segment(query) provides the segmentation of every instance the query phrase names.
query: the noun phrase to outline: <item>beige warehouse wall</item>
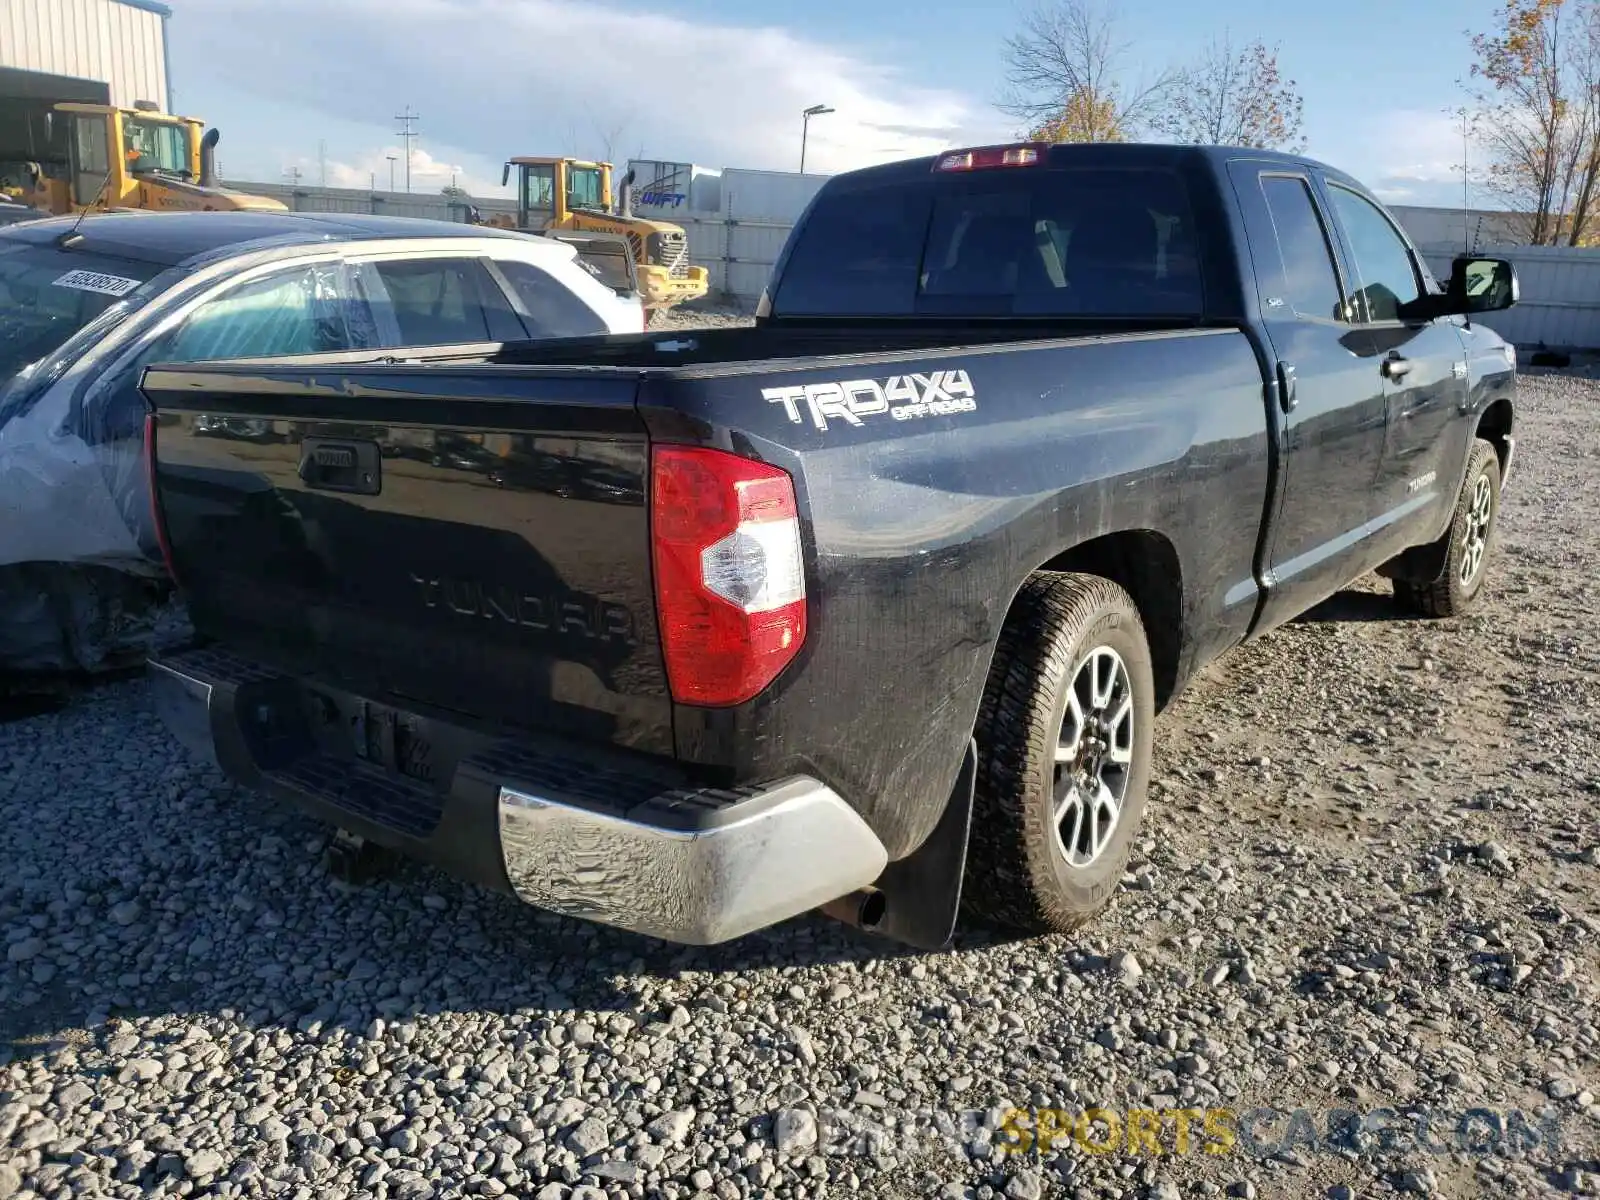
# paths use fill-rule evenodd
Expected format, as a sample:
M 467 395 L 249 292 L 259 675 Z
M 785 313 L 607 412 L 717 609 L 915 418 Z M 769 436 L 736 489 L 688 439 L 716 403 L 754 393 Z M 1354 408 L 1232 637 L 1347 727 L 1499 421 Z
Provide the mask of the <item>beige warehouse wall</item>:
M 130 107 L 137 100 L 151 100 L 165 109 L 170 106 L 163 29 L 164 17 L 159 12 L 117 0 L 0 0 L 0 66 L 102 80 L 109 84 L 113 104 Z

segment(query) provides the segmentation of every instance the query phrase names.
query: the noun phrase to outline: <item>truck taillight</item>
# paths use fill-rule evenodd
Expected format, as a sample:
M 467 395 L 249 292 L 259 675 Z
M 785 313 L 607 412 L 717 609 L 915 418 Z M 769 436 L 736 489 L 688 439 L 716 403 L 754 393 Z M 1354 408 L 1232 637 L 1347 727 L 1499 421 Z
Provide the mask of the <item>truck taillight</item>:
M 169 575 L 175 585 L 179 582 L 157 492 L 156 449 L 157 421 L 154 413 L 146 413 L 144 434 L 144 450 L 146 481 L 149 497 L 150 515 L 163 560 Z
M 1046 146 L 1035 143 L 982 147 L 949 152 L 939 156 L 934 165 L 935 172 L 966 171 L 1002 167 L 1021 167 L 1038 165 L 1045 161 Z
M 669 687 L 676 702 L 708 707 L 738 705 L 760 693 L 796 656 L 806 636 L 806 593 L 796 494 L 791 477 L 779 468 L 711 448 L 657 447 L 652 456 L 651 516 L 656 602 Z

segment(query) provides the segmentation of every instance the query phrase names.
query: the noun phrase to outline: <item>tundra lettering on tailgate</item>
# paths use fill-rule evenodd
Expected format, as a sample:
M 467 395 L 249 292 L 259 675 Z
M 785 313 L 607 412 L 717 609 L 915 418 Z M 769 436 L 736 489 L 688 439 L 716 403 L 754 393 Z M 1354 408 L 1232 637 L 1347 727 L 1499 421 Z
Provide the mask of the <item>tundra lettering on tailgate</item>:
M 829 418 L 860 427 L 866 418 L 887 415 L 898 421 L 976 411 L 975 391 L 965 369 L 939 370 L 930 374 L 896 375 L 882 382 L 870 379 L 764 388 L 761 395 L 770 403 L 781 404 L 792 423 L 804 424 L 803 403 L 818 431 L 827 431 Z

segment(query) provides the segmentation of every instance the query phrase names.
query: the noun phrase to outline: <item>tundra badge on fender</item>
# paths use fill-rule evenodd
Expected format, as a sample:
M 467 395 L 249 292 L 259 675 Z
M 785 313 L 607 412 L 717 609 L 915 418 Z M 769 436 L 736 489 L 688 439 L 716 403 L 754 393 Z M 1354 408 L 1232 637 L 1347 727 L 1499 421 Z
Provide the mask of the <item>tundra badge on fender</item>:
M 975 392 L 967 371 L 960 369 L 934 371 L 930 374 L 896 375 L 882 382 L 869 379 L 780 387 L 763 388 L 762 395 L 769 403 L 781 403 L 792 423 L 805 423 L 800 407 L 803 402 L 817 430 L 827 431 L 830 417 L 860 427 L 864 418 L 889 414 L 895 421 L 976 411 Z

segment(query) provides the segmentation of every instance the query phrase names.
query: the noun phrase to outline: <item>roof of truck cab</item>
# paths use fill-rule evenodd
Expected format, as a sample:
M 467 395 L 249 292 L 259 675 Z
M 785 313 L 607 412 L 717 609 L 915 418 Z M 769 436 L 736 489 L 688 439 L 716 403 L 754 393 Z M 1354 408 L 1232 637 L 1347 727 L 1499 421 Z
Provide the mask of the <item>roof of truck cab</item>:
M 365 240 L 463 237 L 527 239 L 528 235 L 491 227 L 425 219 L 363 214 L 242 211 L 238 212 L 137 212 L 94 214 L 84 219 L 77 229 L 83 240 L 72 247 L 81 251 L 163 266 L 179 266 L 202 255 L 260 242 L 284 245 Z M 74 228 L 75 216 L 28 221 L 0 228 L 0 239 L 47 244 Z
M 1201 146 L 1166 143 L 1061 143 L 1048 146 L 1048 166 L 1059 167 L 1075 165 L 1112 167 L 1155 166 L 1177 166 L 1184 163 L 1209 162 L 1219 166 L 1233 160 L 1244 159 L 1277 163 L 1285 166 L 1322 171 L 1343 178 L 1344 173 L 1318 160 L 1286 152 L 1233 146 Z M 975 146 L 959 146 L 931 155 L 863 168 L 833 176 L 833 180 L 871 184 L 927 176 L 939 159 L 962 150 L 980 148 Z M 996 145 L 1030 145 L 1026 140 Z M 1024 170 L 1028 168 L 994 168 L 1000 170 Z

